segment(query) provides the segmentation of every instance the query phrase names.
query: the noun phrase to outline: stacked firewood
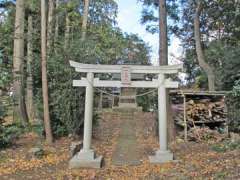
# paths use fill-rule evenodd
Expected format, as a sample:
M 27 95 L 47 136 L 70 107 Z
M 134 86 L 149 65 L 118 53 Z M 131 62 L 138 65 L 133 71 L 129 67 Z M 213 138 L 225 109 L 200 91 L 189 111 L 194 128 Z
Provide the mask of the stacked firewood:
M 226 121 L 227 117 L 227 114 L 223 99 L 221 100 L 212 102 L 210 99 L 206 99 L 194 100 L 191 99 L 186 102 L 186 119 L 188 124 L 194 125 L 194 123 L 207 123 L 218 122 L 222 122 Z M 181 125 L 182 126 L 184 125 L 184 121 L 183 114 L 184 109 L 183 105 L 178 107 L 178 113 L 174 113 L 176 114 L 174 118 L 177 124 Z
M 214 142 L 218 142 L 223 140 L 224 139 L 226 134 L 222 134 L 217 131 L 218 130 L 213 130 L 207 127 L 201 127 L 197 126 L 193 128 L 191 128 L 188 132 L 188 140 L 193 141 L 199 142 L 202 141 L 207 141 L 214 140 Z

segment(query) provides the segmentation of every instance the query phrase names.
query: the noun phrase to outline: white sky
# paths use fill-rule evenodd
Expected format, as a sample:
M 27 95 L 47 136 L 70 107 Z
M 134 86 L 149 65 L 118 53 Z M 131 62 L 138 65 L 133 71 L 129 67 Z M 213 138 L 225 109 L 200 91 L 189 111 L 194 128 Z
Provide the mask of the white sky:
M 141 38 L 152 47 L 151 60 L 154 65 L 158 65 L 158 50 L 159 38 L 158 34 L 152 34 L 146 31 L 144 26 L 140 24 L 141 14 L 141 12 L 142 8 L 140 3 L 135 0 L 116 0 L 119 9 L 117 21 L 118 21 L 118 25 L 124 32 L 138 34 L 140 38 Z M 169 60 L 170 64 L 179 63 L 178 59 L 182 54 L 182 49 L 180 46 L 180 40 L 172 36 L 171 40 L 171 44 L 168 50 L 169 52 Z

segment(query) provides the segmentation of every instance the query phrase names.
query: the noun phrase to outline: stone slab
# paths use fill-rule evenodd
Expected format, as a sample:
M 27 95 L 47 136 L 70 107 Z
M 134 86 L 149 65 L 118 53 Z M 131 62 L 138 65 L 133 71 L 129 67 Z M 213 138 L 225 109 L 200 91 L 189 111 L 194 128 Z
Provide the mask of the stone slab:
M 118 166 L 133 165 L 137 165 L 141 164 L 140 157 L 140 151 L 136 135 L 136 121 L 134 121 L 133 116 L 133 112 L 126 112 L 121 114 L 121 118 L 120 133 L 118 138 L 117 139 L 117 143 L 115 151 L 113 153 L 112 161 L 113 165 Z
M 95 169 L 101 168 L 102 160 L 102 156 L 100 156 L 92 160 L 80 160 L 76 157 L 75 156 L 70 160 L 69 165 L 69 166 L 71 169 L 78 168 L 97 168 Z
M 138 107 L 140 106 L 132 108 L 126 107 L 114 107 L 111 109 L 115 112 L 124 112 L 122 113 L 131 112 L 142 112 L 142 107 Z
M 173 153 L 172 153 L 169 151 L 157 151 L 155 155 L 153 156 L 149 156 L 149 159 L 150 163 L 156 164 L 160 163 L 164 163 L 173 161 Z
M 94 152 L 92 150 L 88 151 L 81 150 L 79 153 L 74 156 L 73 157 L 69 162 L 69 167 L 72 168 L 101 168 L 102 160 L 103 159 L 102 156 L 95 158 Z
M 137 108 L 137 104 L 135 103 L 127 103 L 119 102 L 119 107 L 122 108 Z

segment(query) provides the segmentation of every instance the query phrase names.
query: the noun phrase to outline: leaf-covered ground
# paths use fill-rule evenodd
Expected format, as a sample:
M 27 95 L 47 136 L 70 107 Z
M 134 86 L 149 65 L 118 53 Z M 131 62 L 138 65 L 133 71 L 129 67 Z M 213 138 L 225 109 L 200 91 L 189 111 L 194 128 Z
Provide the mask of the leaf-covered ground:
M 0 151 L 0 179 L 2 180 L 53 179 L 101 179 L 145 179 L 149 180 L 162 179 L 234 179 L 240 179 L 240 150 L 237 148 L 221 148 L 225 142 L 202 142 L 198 143 L 190 142 L 186 143 L 179 141 L 171 147 L 177 160 L 175 162 L 156 165 L 150 164 L 148 160 L 148 155 L 153 153 L 158 147 L 157 139 L 151 131 L 152 124 L 148 124 L 150 119 L 154 119 L 152 113 L 140 113 L 134 117 L 139 121 L 137 129 L 137 136 L 139 144 L 142 150 L 142 155 L 141 164 L 137 166 L 115 166 L 111 164 L 111 158 L 116 146 L 116 140 L 120 131 L 119 127 L 120 119 L 117 113 L 114 114 L 104 113 L 104 119 L 100 120 L 98 127 L 94 129 L 93 142 L 93 147 L 97 153 L 104 156 L 104 161 L 102 169 L 80 169 L 72 170 L 68 168 L 69 154 L 69 146 L 71 141 L 67 137 L 56 140 L 53 146 L 48 146 L 41 142 L 37 136 L 33 133 L 26 134 L 19 139 L 13 147 Z M 28 157 L 28 150 L 32 147 L 38 146 L 41 144 L 46 154 L 41 159 L 32 159 Z

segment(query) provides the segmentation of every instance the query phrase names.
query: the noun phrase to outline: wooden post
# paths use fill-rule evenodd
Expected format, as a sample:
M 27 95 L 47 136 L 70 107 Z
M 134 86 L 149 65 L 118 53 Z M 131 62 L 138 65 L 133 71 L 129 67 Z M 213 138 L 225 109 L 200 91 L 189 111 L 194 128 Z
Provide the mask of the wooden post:
M 183 106 L 184 110 L 184 141 L 187 142 L 187 126 L 186 111 L 186 96 L 187 95 L 183 94 L 183 104 L 184 108 Z
M 115 96 L 112 96 L 112 110 L 114 108 L 115 98 Z
M 102 104 L 103 96 L 103 92 L 100 92 L 98 105 L 98 109 L 101 110 L 102 110 Z

